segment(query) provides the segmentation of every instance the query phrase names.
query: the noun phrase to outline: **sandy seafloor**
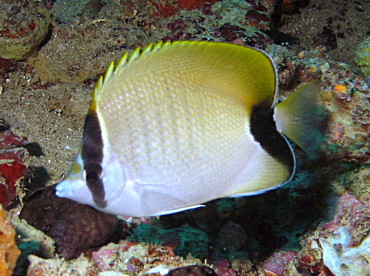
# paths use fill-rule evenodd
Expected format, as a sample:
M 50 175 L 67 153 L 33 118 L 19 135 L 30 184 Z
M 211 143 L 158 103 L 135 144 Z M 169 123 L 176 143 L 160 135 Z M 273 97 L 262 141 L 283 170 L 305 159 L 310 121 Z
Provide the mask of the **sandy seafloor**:
M 363 132 L 353 126 L 358 126 L 349 103 L 338 105 L 330 105 L 331 122 L 339 122 L 344 127 L 348 126 L 344 133 L 338 134 L 333 129 L 328 138 L 332 143 L 324 149 L 327 159 L 321 159 L 320 167 L 332 182 L 324 184 L 331 199 L 349 192 L 356 195 L 368 215 L 369 197 L 367 186 L 369 182 L 369 161 L 368 110 L 370 104 L 367 77 L 355 61 L 355 56 L 359 46 L 369 35 L 369 2 L 336 0 L 289 1 L 298 11 L 290 14 L 289 8 L 275 16 L 276 26 L 272 28 L 270 20 L 278 1 L 219 1 L 220 9 L 209 12 L 210 5 L 189 11 L 182 0 L 176 7 L 176 1 L 117 1 L 45 1 L 41 6 L 51 14 L 50 27 L 46 27 L 44 40 L 19 61 L 10 58 L 10 65 L 2 65 L 0 84 L 0 116 L 3 128 L 9 128 L 17 135 L 27 137 L 37 154 L 32 154 L 27 161 L 30 171 L 25 181 L 19 183 L 19 198 L 10 207 L 10 214 L 16 216 L 27 197 L 35 190 L 58 183 L 67 174 L 80 147 L 84 119 L 91 100 L 92 88 L 111 60 L 117 60 L 123 53 L 162 39 L 205 39 L 249 44 L 265 49 L 272 54 L 285 74 L 280 76 L 285 91 L 295 90 L 297 84 L 314 76 L 322 79 L 323 91 L 330 93 L 338 83 L 355 90 L 358 81 L 359 100 L 358 104 L 363 110 L 362 120 Z M 306 233 L 299 232 L 300 237 L 310 234 L 324 220 L 329 221 L 334 218 L 334 198 L 332 206 L 312 220 L 312 227 L 305 227 Z M 287 269 L 281 274 L 276 270 L 270 275 L 331 275 L 324 266 L 320 268 L 296 270 L 296 274 Z M 2 30 L 10 28 L 5 18 L 9 18 L 9 9 L 1 10 Z M 2 31 L 1 43 L 15 43 L 17 39 Z M 40 15 L 28 14 L 25 10 L 24 21 L 39 20 Z M 259 253 L 250 253 L 250 250 L 263 250 L 252 246 L 247 249 L 250 260 Z M 361 229 L 361 241 L 365 241 L 370 231 Z M 180 222 L 173 223 L 175 228 L 188 222 L 181 215 Z M 250 17 L 245 17 L 249 10 L 258 10 L 264 17 L 250 13 Z M 343 151 L 360 152 L 355 154 L 337 153 L 338 149 L 333 144 L 337 145 Z M 289 59 L 289 54 L 302 61 L 300 65 Z M 351 131 L 356 131 L 360 140 L 356 142 L 352 137 Z M 352 169 L 337 168 L 341 161 Z M 370 261 L 368 250 L 361 265 Z M 22 7 L 22 2 L 12 4 L 4 1 L 9 6 Z M 252 28 L 248 23 L 254 16 L 257 20 Z M 241 270 L 236 274 L 245 275 L 257 275 Z M 328 64 L 331 70 L 322 73 L 324 64 Z M 175 6 L 173 14 L 166 4 Z M 311 164 L 306 167 L 317 170 L 317 166 Z M 339 135 L 339 139 L 332 139 L 330 135 Z M 244 227 L 242 237 L 249 233 Z M 170 225 L 175 218 L 171 218 L 166 222 Z M 370 269 L 360 275 L 369 275 Z M 276 219 L 265 218 L 278 224 Z M 317 263 L 322 264 L 322 254 Z M 331 205 L 329 200 L 323 205 Z M 229 231 L 237 231 L 238 226 Z M 320 170 L 319 175 L 325 174 Z M 255 201 L 251 205 L 258 205 Z M 370 249 L 364 246 L 365 251 Z

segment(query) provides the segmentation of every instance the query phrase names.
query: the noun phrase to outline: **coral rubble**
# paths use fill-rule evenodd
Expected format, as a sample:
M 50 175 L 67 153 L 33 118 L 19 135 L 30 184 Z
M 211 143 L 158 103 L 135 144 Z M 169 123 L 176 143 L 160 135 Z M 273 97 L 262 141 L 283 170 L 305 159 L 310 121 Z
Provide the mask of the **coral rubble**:
M 91 265 L 89 261 L 86 257 L 82 256 L 72 261 L 67 261 L 63 259 L 58 258 L 54 259 L 45 259 L 38 257 L 34 255 L 29 256 L 30 265 L 27 271 L 27 276 L 37 276 L 46 275 L 50 276 L 69 275 L 96 275 L 96 269 Z
M 92 253 L 91 258 L 88 258 L 82 255 L 76 259 L 68 261 L 59 258 L 49 259 L 44 259 L 34 256 L 29 257 L 31 264 L 28 270 L 27 276 L 40 275 L 69 275 L 74 271 L 79 275 L 104 275 L 114 274 L 115 271 L 119 275 L 165 275 L 172 269 L 185 266 L 203 264 L 198 260 L 190 257 L 186 259 L 175 255 L 172 248 L 163 246 L 153 245 L 137 244 L 132 242 L 122 241 L 117 244 L 109 244 Z M 185 274 L 172 274 L 175 275 L 187 275 Z

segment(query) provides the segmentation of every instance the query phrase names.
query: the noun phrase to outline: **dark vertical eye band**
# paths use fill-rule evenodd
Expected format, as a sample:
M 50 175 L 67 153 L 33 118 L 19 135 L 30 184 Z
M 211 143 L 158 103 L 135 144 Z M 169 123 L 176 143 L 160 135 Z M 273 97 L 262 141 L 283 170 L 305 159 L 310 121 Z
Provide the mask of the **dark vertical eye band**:
M 82 150 L 82 157 L 84 165 L 85 175 L 85 179 L 88 186 L 93 196 L 93 200 L 99 207 L 103 208 L 107 206 L 105 199 L 105 195 L 104 184 L 101 179 L 102 173 L 102 168 L 101 164 L 103 159 L 103 143 L 99 121 L 97 115 L 95 111 L 90 110 L 86 118 L 84 128 Z

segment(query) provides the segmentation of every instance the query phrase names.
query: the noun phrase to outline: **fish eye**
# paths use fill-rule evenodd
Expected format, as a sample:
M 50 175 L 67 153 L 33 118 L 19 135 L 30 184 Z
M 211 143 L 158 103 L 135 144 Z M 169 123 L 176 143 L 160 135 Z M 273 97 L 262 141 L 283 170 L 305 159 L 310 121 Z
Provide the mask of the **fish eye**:
M 89 172 L 86 172 L 85 176 L 85 180 L 88 182 L 95 182 L 99 180 L 100 179 L 100 175 L 97 173 L 99 172 L 93 171 Z
M 102 173 L 102 169 L 100 165 L 98 164 L 93 164 L 86 166 L 83 175 L 84 180 L 89 183 L 93 183 L 97 182 L 101 180 Z

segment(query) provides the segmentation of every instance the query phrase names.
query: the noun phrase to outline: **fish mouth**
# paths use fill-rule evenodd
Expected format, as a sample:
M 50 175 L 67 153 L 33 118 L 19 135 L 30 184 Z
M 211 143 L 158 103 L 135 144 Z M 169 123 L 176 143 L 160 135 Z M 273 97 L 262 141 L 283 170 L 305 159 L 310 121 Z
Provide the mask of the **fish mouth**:
M 63 180 L 63 181 L 56 185 L 55 190 L 56 190 L 56 194 L 58 197 L 65 198 L 70 198 L 73 194 L 73 190 L 69 187 L 71 186 L 69 182 L 69 180 Z

